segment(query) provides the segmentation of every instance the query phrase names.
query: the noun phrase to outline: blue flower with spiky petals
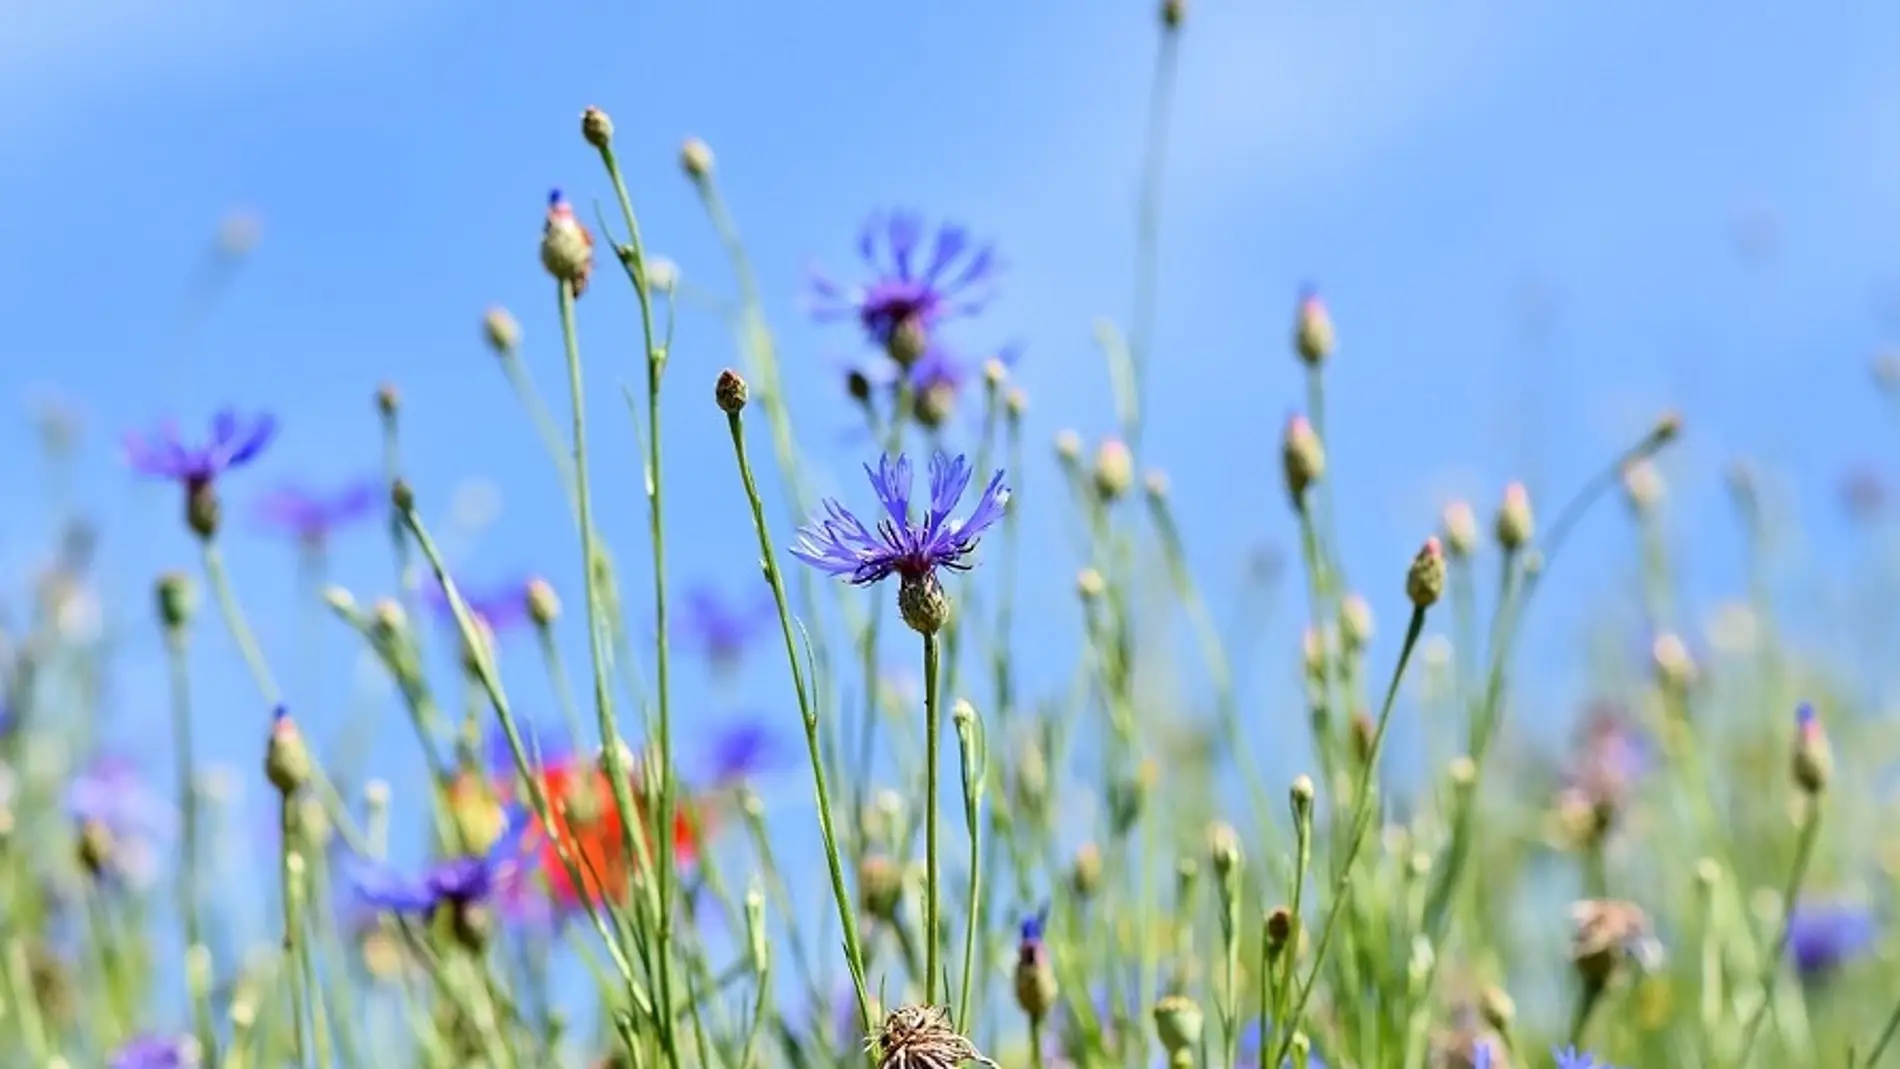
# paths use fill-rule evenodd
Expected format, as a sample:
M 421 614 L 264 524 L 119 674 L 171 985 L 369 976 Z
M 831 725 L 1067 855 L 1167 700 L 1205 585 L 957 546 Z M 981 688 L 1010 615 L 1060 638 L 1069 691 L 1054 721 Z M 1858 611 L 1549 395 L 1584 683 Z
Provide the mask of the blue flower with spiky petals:
M 445 906 L 456 909 L 482 905 L 518 877 L 528 819 L 524 810 L 516 808 L 509 813 L 507 828 L 485 855 L 452 857 L 435 863 L 416 876 L 406 876 L 381 863 L 360 863 L 353 876 L 358 896 L 366 904 L 388 912 L 426 916 Z
M 165 422 L 154 435 L 127 434 L 122 442 L 128 464 L 141 473 L 193 485 L 207 484 L 226 471 L 246 464 L 260 453 L 274 435 L 276 426 L 275 418 L 266 413 L 246 422 L 230 409 L 217 412 L 212 421 L 210 438 L 200 447 L 184 445 L 175 423 Z
M 1608 1063 L 1600 1060 L 1591 1053 L 1578 1050 L 1574 1047 L 1553 1048 L 1553 1054 L 1556 1064 L 1556 1069 L 1616 1069 Z M 1488 1069 L 1485 1065 L 1477 1069 Z
M 943 224 L 930 239 L 927 255 L 924 223 L 916 213 L 895 212 L 887 216 L 873 216 L 866 222 L 858 240 L 858 254 L 873 276 L 857 286 L 845 287 L 814 271 L 812 312 L 821 320 L 854 316 L 870 338 L 906 367 L 925 351 L 932 331 L 942 320 L 979 311 L 988 301 L 999 264 L 992 246 L 974 244 L 964 226 Z
M 968 517 L 951 518 L 974 473 L 967 458 L 938 452 L 930 464 L 931 505 L 921 519 L 912 519 L 909 506 L 914 474 L 908 456 L 882 456 L 877 469 L 864 468 L 886 514 L 874 532 L 833 498 L 824 500 L 825 518 L 801 527 L 790 554 L 805 563 L 859 586 L 874 584 L 895 573 L 900 577 L 899 606 L 906 623 L 922 634 L 935 634 L 945 623 L 950 606 L 936 575 L 938 568 L 967 571 L 980 535 L 1002 518 L 1009 496 L 1002 470 L 996 471 Z

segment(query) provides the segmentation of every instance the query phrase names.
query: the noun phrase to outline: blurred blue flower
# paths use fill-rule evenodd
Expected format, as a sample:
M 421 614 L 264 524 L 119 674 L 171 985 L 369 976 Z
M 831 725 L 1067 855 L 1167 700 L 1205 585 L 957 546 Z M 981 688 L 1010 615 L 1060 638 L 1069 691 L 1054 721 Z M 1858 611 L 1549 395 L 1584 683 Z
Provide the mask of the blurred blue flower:
M 1579 1051 L 1574 1047 L 1552 1049 L 1557 1069 L 1615 1069 L 1609 1063 L 1598 1060 L 1593 1054 Z M 1487 1069 L 1490 1060 L 1488 1047 L 1486 1051 L 1485 1065 L 1479 1066 L 1475 1069 Z
M 764 634 L 777 619 L 776 604 L 769 590 L 760 591 L 749 603 L 727 598 L 715 588 L 702 584 L 689 588 L 685 595 L 677 625 L 677 634 L 683 643 L 700 651 L 715 668 L 725 670 L 736 665 L 752 641 Z
M 171 479 L 191 485 L 208 484 L 223 472 L 247 463 L 258 455 L 274 435 L 276 425 L 274 417 L 264 413 L 246 421 L 230 409 L 223 409 L 213 417 L 209 440 L 201 447 L 193 448 L 183 444 L 174 422 L 166 421 L 151 436 L 128 432 L 123 441 L 125 457 L 134 469 L 146 475 Z
M 529 823 L 524 809 L 514 808 L 508 814 L 508 826 L 486 854 L 451 858 L 434 863 L 417 876 L 406 876 L 381 863 L 359 859 L 352 878 L 360 899 L 371 906 L 397 913 L 427 915 L 444 906 L 458 908 L 479 905 L 510 886 L 520 873 L 524 833 Z
M 258 518 L 265 525 L 288 533 L 307 545 L 321 546 L 334 530 L 370 514 L 379 497 L 377 484 L 364 480 L 349 484 L 339 490 L 328 493 L 313 491 L 298 485 L 286 484 L 262 498 L 257 507 Z
M 152 788 L 131 758 L 109 753 L 96 756 L 67 786 L 65 803 L 72 817 L 81 824 L 97 822 L 110 833 L 113 844 L 113 873 L 134 887 L 146 887 L 158 872 L 159 847 L 175 833 L 177 815 L 170 799 Z
M 1863 904 L 1847 902 L 1802 902 L 1797 903 L 1789 919 L 1789 948 L 1799 974 L 1808 979 L 1818 978 L 1870 950 L 1878 939 L 1878 924 L 1871 910 Z
M 814 270 L 812 312 L 820 320 L 854 316 L 871 339 L 888 350 L 900 327 L 908 325 L 926 338 L 942 320 L 979 311 L 991 297 L 990 285 L 1001 267 L 991 245 L 974 246 L 966 229 L 949 223 L 939 227 L 931 241 L 927 259 L 921 258 L 925 237 L 923 220 L 912 212 L 895 212 L 886 217 L 873 215 L 865 224 L 858 241 L 859 256 L 872 275 L 868 281 L 846 288 Z
M 789 549 L 794 558 L 860 586 L 875 583 L 894 573 L 905 579 L 923 578 L 941 567 L 961 571 L 971 566 L 968 560 L 982 534 L 1002 517 L 1009 495 L 1000 470 L 994 474 L 969 516 L 960 520 L 950 518 L 969 483 L 973 471 L 967 459 L 938 452 L 930 464 L 931 497 L 929 510 L 919 523 L 911 518 L 909 505 L 913 481 L 911 463 L 906 455 L 882 457 L 875 472 L 866 464 L 866 472 L 886 514 L 873 534 L 858 518 L 832 498 L 824 500 L 825 519 L 800 527 L 798 541 Z
M 709 748 L 708 771 L 710 782 L 715 788 L 729 786 L 765 768 L 777 753 L 777 739 L 760 720 L 751 719 L 735 723 L 716 733 Z
M 132 1040 L 115 1052 L 108 1063 L 109 1069 L 188 1069 L 199 1064 L 199 1054 L 195 1040 L 188 1036 L 145 1035 Z

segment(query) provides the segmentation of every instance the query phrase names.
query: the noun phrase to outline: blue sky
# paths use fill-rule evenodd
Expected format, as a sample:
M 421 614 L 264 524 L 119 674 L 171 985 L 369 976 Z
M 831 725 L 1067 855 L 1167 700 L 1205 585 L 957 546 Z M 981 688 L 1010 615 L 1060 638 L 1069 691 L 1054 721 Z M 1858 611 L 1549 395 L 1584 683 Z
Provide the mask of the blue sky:
M 515 309 L 538 383 L 558 403 L 561 382 L 551 289 L 533 257 L 547 188 L 564 186 L 588 218 L 606 186 L 576 127 L 582 105 L 611 110 L 650 247 L 677 259 L 688 282 L 727 291 L 723 261 L 674 158 L 683 136 L 706 138 L 762 275 L 808 449 L 830 484 L 863 501 L 833 367 L 858 341 L 800 316 L 798 294 L 809 262 L 848 271 L 855 228 L 871 208 L 905 204 L 962 221 L 998 242 L 1011 264 L 1004 299 L 955 337 L 974 348 L 1020 339 L 1032 409 L 1030 487 L 1051 485 L 1046 442 L 1067 425 L 1092 439 L 1112 422 L 1090 323 L 1127 317 L 1142 128 L 1156 42 L 1150 4 L 570 5 L 344 0 L 300 5 L 31 0 L 0 18 L 0 216 L 11 255 L 0 257 L 0 398 L 67 397 L 92 431 L 78 491 L 105 522 L 110 617 L 127 629 L 113 734 L 136 746 L 164 738 L 157 639 L 145 618 L 150 575 L 194 562 L 171 493 L 133 483 L 109 448 L 119 433 L 170 412 L 194 422 L 222 402 L 280 412 L 285 430 L 264 464 L 231 481 L 232 512 L 285 476 L 327 481 L 376 470 L 372 390 L 385 379 L 403 388 L 411 477 L 438 524 L 466 480 L 492 485 L 500 512 L 455 547 L 467 575 L 489 581 L 542 570 L 577 604 L 577 547 L 553 473 L 478 337 L 488 303 Z M 1167 182 L 1149 463 L 1168 468 L 1202 577 L 1221 582 L 1256 543 L 1293 544 L 1277 476 L 1276 430 L 1300 394 L 1286 340 L 1296 286 L 1309 279 L 1324 288 L 1342 339 L 1330 386 L 1331 457 L 1350 566 L 1396 637 L 1404 565 L 1448 493 L 1470 494 L 1486 512 L 1505 479 L 1525 474 L 1551 505 L 1669 403 L 1686 410 L 1691 434 L 1666 466 L 1702 601 L 1739 590 L 1740 558 L 1721 506 L 1719 470 L 1734 455 L 1757 458 L 1804 522 L 1813 559 L 1854 552 L 1833 503 L 1840 471 L 1892 448 L 1867 361 L 1900 327 L 1900 67 L 1900 12 L 1862 5 L 1803 11 L 1786 4 L 1208 3 L 1190 11 Z M 684 315 L 669 382 L 673 546 L 678 580 L 750 578 L 750 536 L 709 385 L 733 354 L 721 323 Z M 639 375 L 633 301 L 608 269 L 582 307 L 603 525 L 633 572 L 644 551 L 634 440 L 617 389 Z M 234 526 L 230 562 L 282 676 L 336 710 L 348 636 L 329 620 L 299 632 L 291 550 Z M 168 354 L 171 323 L 217 221 L 240 204 L 260 214 L 264 238 L 182 364 Z M 220 629 L 208 625 L 196 651 L 210 755 L 251 767 L 264 719 Z M 1562 644 L 1627 567 L 1627 530 L 1607 515 L 1591 525 L 1537 622 L 1536 648 Z M 1067 629 L 1073 559 L 1053 508 L 1030 513 L 1026 591 Z M 389 589 L 386 546 L 367 528 L 338 546 L 335 575 L 366 600 Z M 45 518 L 30 505 L 0 519 L 0 555 L 19 576 L 36 561 Z M 1278 635 L 1252 673 L 1278 687 L 1292 672 L 1291 634 Z M 0 468 L 0 493 L 30 503 L 44 480 L 31 463 Z M 1738 222 L 1767 218 L 1776 236 L 1768 255 L 1738 253 Z M 1072 646 L 1032 637 L 1022 649 L 1059 681 Z M 774 664 L 760 668 L 738 704 L 783 703 Z M 705 680 L 687 672 L 681 704 L 726 711 Z M 508 667 L 537 705 L 540 669 L 524 656 Z M 406 733 L 387 699 L 377 738 L 395 750 Z M 1540 339 L 1524 329 L 1527 293 L 1552 313 Z M 319 688 L 306 633 L 334 666 Z M 29 455 L 25 429 L 7 429 L 7 456 Z

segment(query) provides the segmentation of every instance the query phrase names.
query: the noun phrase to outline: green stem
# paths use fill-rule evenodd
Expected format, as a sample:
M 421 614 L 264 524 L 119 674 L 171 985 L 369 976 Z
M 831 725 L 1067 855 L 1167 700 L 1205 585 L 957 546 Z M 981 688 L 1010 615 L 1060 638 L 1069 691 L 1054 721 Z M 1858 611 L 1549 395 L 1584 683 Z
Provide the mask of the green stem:
M 956 1021 L 957 1030 L 968 1036 L 972 1030 L 970 1008 L 975 966 L 977 936 L 982 906 L 981 806 L 987 763 L 986 745 L 980 732 L 980 722 L 973 719 L 966 724 L 958 722 L 958 740 L 966 825 L 970 852 L 961 984 Z
M 167 627 L 165 637 L 171 688 L 173 729 L 181 820 L 182 854 L 178 866 L 178 898 L 187 951 L 205 945 L 198 913 L 199 898 L 198 879 L 201 854 L 191 718 L 191 706 L 185 630 L 181 627 Z M 200 1047 L 208 1062 L 216 1064 L 216 1036 L 209 1000 L 195 993 L 192 999 L 194 1027 Z
M 925 986 L 925 1005 L 935 1005 L 938 984 L 940 887 L 939 818 L 938 810 L 941 721 L 942 713 L 938 691 L 939 659 L 939 643 L 936 634 L 924 634 L 923 646 L 926 729 L 926 768 L 924 804 L 926 811 L 926 895 L 924 928 L 926 981 Z
M 1371 824 L 1374 791 L 1372 782 L 1404 671 L 1423 628 L 1426 616 L 1426 607 L 1415 605 L 1376 726 L 1367 758 L 1360 769 L 1355 792 L 1356 802 L 1344 854 L 1336 876 L 1331 900 L 1316 948 L 1313 963 L 1294 1003 L 1289 1018 L 1282 1026 L 1283 1037 L 1268 1065 L 1281 1065 L 1289 1053 L 1292 1039 L 1314 989 L 1339 918 L 1350 891 L 1353 865 Z
M 1158 249 L 1162 190 L 1173 93 L 1176 77 L 1179 33 L 1174 27 L 1163 28 L 1150 101 L 1137 225 L 1136 279 L 1128 348 L 1134 389 L 1124 420 L 1123 435 L 1131 450 L 1139 451 L 1142 428 L 1142 403 L 1145 394 L 1146 370 L 1150 358 L 1158 287 Z
M 230 585 L 217 544 L 211 538 L 202 541 L 203 564 L 207 579 L 228 628 L 266 704 L 273 708 L 283 703 L 282 693 L 247 622 Z
M 294 814 L 295 797 L 286 793 L 280 797 L 280 870 L 282 909 L 282 942 L 291 1001 L 293 1041 L 296 1063 L 299 1067 L 307 1066 L 304 975 L 299 963 L 303 941 L 300 911 L 299 884 L 303 867 L 295 846 L 296 832 Z
M 863 954 L 855 911 L 843 874 L 819 736 L 819 724 L 814 697 L 805 678 L 781 572 L 777 563 L 761 499 L 746 452 L 741 414 L 734 412 L 727 416 L 737 462 L 759 540 L 762 564 L 773 594 L 801 712 L 813 776 L 820 824 L 834 896 L 843 932 L 844 947 L 858 1003 L 862 1028 L 868 1035 L 874 1027 L 864 973 Z
M 1782 912 L 1778 933 L 1771 953 L 1762 966 L 1760 1000 L 1745 1026 L 1736 1066 L 1747 1065 L 1760 1029 L 1771 1008 L 1774 985 L 1786 957 L 1798 896 L 1810 864 L 1819 833 L 1821 807 L 1819 795 L 1807 798 L 1794 859 L 1782 897 Z

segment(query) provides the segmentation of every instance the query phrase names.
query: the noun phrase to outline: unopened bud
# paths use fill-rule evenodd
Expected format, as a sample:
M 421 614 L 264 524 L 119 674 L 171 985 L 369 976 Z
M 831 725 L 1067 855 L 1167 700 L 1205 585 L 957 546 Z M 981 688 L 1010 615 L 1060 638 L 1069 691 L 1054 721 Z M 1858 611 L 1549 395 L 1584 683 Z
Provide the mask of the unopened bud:
M 284 796 L 293 795 L 309 782 L 313 774 L 313 767 L 307 747 L 295 722 L 281 705 L 274 715 L 267 745 L 265 768 L 268 781 Z
M 874 918 L 887 921 L 893 919 L 902 896 L 903 882 L 901 869 L 891 858 L 881 855 L 866 855 L 859 864 L 858 874 L 860 902 L 866 913 Z
M 1093 480 L 1098 497 L 1105 502 L 1113 502 L 1123 496 L 1133 484 L 1133 457 L 1126 444 L 1115 438 L 1107 438 L 1101 443 L 1096 454 L 1093 475 Z
M 540 250 L 541 261 L 548 273 L 569 287 L 577 297 L 585 291 L 593 264 L 593 239 L 576 217 L 571 206 L 556 190 L 550 197 L 550 205 L 545 218 Z
M 1099 849 L 1093 842 L 1084 842 L 1077 850 L 1070 867 L 1070 886 L 1078 898 L 1086 900 L 1094 895 L 1101 885 L 1103 874 L 1103 859 Z
M 755 973 L 762 976 L 769 970 L 769 937 L 765 921 L 765 899 L 761 888 L 754 886 L 748 889 L 744 901 L 744 911 L 747 924 L 748 948 L 751 966 Z
M 1156 469 L 1148 472 L 1144 478 L 1144 492 L 1151 501 L 1162 502 L 1168 497 L 1171 489 L 1170 481 L 1165 471 Z
M 1811 704 L 1804 702 L 1797 709 L 1795 738 L 1792 752 L 1791 769 L 1795 784 L 1804 793 L 1812 797 L 1824 793 L 1831 777 L 1833 766 L 1831 747 L 1824 730 Z
M 1323 477 L 1325 469 L 1325 453 L 1320 439 L 1305 417 L 1296 415 L 1289 419 L 1283 435 L 1282 456 L 1284 473 L 1287 490 L 1296 508 L 1303 507 L 1302 502 L 1306 489 Z
M 357 610 L 357 604 L 353 595 L 348 589 L 336 584 L 332 584 L 325 587 L 322 594 L 325 604 L 338 614 L 347 617 L 353 616 Z
M 1406 594 L 1415 607 L 1422 610 L 1431 607 L 1442 596 L 1446 580 L 1446 567 L 1441 543 L 1435 535 L 1427 538 L 1411 564 L 1406 577 Z
M 1077 592 L 1084 602 L 1092 602 L 1101 597 L 1106 589 L 1105 581 L 1100 572 L 1093 568 L 1083 568 L 1078 573 L 1076 581 Z
M 1263 920 L 1266 942 L 1269 954 L 1277 956 L 1287 945 L 1292 938 L 1293 928 L 1292 915 L 1286 907 L 1275 907 L 1267 912 Z
M 158 612 L 161 623 L 168 632 L 177 632 L 188 625 L 195 611 L 196 603 L 195 590 L 189 577 L 185 573 L 173 571 L 162 574 L 155 585 Z
M 1291 806 L 1296 824 L 1310 819 L 1315 795 L 1314 781 L 1308 775 L 1300 774 L 1294 779 L 1289 793 Z
M 1664 483 L 1653 462 L 1644 456 L 1624 465 L 1621 475 L 1626 501 L 1631 510 L 1640 516 L 1651 512 L 1661 501 L 1664 495 Z
M 1501 1034 L 1509 1034 L 1516 1017 L 1516 1009 L 1515 1002 L 1505 990 L 1494 985 L 1488 985 L 1481 991 L 1479 1002 L 1480 1014 L 1490 1027 Z
M 1082 450 L 1082 442 L 1078 433 L 1072 429 L 1065 429 L 1058 432 L 1054 440 L 1054 448 L 1059 460 L 1072 464 L 1078 461 Z
M 1478 539 L 1478 529 L 1476 517 L 1470 505 L 1462 500 L 1447 504 L 1442 514 L 1441 523 L 1445 537 L 1446 548 L 1452 556 L 1462 558 L 1470 556 L 1475 550 Z
M 1506 487 L 1495 521 L 1495 534 L 1500 546 L 1507 551 L 1514 551 L 1523 547 L 1531 541 L 1535 533 L 1534 518 L 1527 489 L 1521 483 L 1513 482 Z
M 1301 360 L 1311 368 L 1323 363 L 1333 350 L 1335 342 L 1334 329 L 1325 305 L 1315 291 L 1309 289 L 1302 296 L 1298 307 L 1294 340 L 1296 352 Z
M 90 819 L 83 822 L 79 829 L 77 848 L 78 860 L 87 873 L 96 880 L 111 872 L 116 850 L 115 838 L 107 825 L 101 820 Z
M 1374 618 L 1369 603 L 1359 594 L 1349 594 L 1340 602 L 1339 631 L 1343 649 L 1350 654 L 1362 651 L 1369 645 L 1374 633 Z
M 400 407 L 401 395 L 398 387 L 392 383 L 386 382 L 379 386 L 375 394 L 375 402 L 379 412 L 385 417 L 393 416 Z
M 1224 882 L 1230 879 L 1237 871 L 1241 858 L 1241 847 L 1238 832 L 1232 825 L 1225 822 L 1215 822 L 1208 831 L 1210 865 L 1218 879 Z
M 715 388 L 715 399 L 719 409 L 729 415 L 736 415 L 743 410 L 749 400 L 749 387 L 745 379 L 735 370 L 728 368 L 721 371 L 717 378 Z M 866 387 L 868 395 L 868 381 Z
M 600 108 L 590 106 L 584 110 L 581 119 L 581 127 L 584 139 L 595 148 L 604 150 L 610 147 L 614 130 L 611 118 Z
M 1194 1001 L 1183 995 L 1168 995 L 1160 999 L 1154 1006 L 1153 1013 L 1157 1037 L 1169 1055 L 1170 1065 L 1179 1069 L 1191 1066 L 1200 1043 L 1204 1020 L 1202 1010 Z
M 1019 422 L 1026 412 L 1028 403 L 1026 391 L 1020 387 L 1013 387 L 1005 394 L 1005 410 L 1010 419 Z
M 1186 11 L 1186 0 L 1163 0 L 1161 7 L 1161 17 L 1164 28 L 1171 31 L 1179 29 L 1185 19 Z
M 410 512 L 414 507 L 415 500 L 413 489 L 407 481 L 401 478 L 392 480 L 390 492 L 391 503 L 398 512 Z
M 536 577 L 529 580 L 525 586 L 524 597 L 527 612 L 531 621 L 539 627 L 548 627 L 560 616 L 561 604 L 559 598 L 552 586 L 545 578 Z
M 702 182 L 711 174 L 714 164 L 714 157 L 711 149 L 704 141 L 696 137 L 691 137 L 683 142 L 680 152 L 680 165 L 689 179 L 696 183 Z
M 1677 634 L 1665 632 L 1657 636 L 1652 645 L 1652 658 L 1658 682 L 1666 690 L 1679 693 L 1693 685 L 1697 677 L 1696 665 L 1684 641 Z
M 483 334 L 488 345 L 496 354 L 505 357 L 513 354 L 519 346 L 520 330 L 517 321 L 505 308 L 497 306 L 488 309 L 483 318 Z

